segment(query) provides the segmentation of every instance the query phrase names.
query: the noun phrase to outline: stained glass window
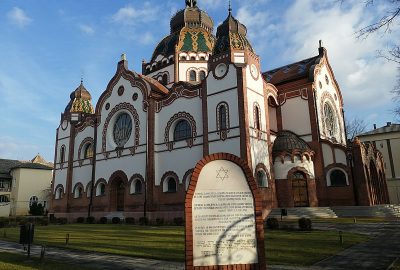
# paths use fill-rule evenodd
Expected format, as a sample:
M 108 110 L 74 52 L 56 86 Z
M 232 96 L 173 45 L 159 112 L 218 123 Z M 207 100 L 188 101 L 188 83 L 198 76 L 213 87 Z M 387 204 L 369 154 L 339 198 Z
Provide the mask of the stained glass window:
M 131 135 L 132 131 L 132 120 L 130 116 L 126 113 L 121 113 L 118 117 L 114 125 L 113 132 L 114 140 L 118 147 L 123 147 L 128 141 Z
M 91 143 L 87 143 L 89 144 L 86 144 L 84 152 L 84 157 L 85 159 L 92 158 L 93 156 L 93 148 Z
M 226 108 L 223 104 L 221 107 L 220 105 L 219 112 L 219 118 L 220 126 L 220 130 L 224 130 L 227 129 L 227 115 Z
M 192 81 L 196 81 L 197 77 L 196 79 L 197 75 L 196 77 L 196 71 L 192 70 L 191 72 L 190 70 L 189 76 L 189 80 Z
M 324 116 L 326 128 L 326 132 L 329 136 L 330 137 L 334 137 L 336 133 L 337 128 L 336 123 L 336 117 L 334 112 L 331 106 L 327 103 L 325 103 L 324 108 Z
M 204 80 L 206 76 L 206 75 L 205 71 L 200 71 L 199 75 L 200 79 L 200 81 Z

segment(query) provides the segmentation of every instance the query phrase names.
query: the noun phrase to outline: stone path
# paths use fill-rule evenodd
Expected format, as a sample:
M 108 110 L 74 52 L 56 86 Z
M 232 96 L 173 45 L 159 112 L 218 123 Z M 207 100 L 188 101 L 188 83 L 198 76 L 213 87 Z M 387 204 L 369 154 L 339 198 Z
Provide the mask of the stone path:
M 270 265 L 266 268 L 273 270 L 320 270 L 324 269 L 329 270 L 360 270 L 364 269 L 373 270 L 387 270 L 388 268 L 396 258 L 400 258 L 400 222 L 390 222 L 392 223 L 380 224 L 314 224 L 317 229 L 350 231 L 369 234 L 374 237 L 370 240 L 347 249 L 333 256 L 323 260 L 310 267 L 302 267 Z M 98 269 L 131 270 L 184 270 L 184 263 L 154 260 L 115 255 L 93 252 L 87 252 L 68 250 L 52 247 L 47 247 L 46 254 L 47 258 L 72 264 L 91 266 Z M 21 245 L 15 243 L 0 241 L 0 250 L 23 253 Z M 31 253 L 33 257 L 40 257 L 40 246 L 34 246 Z

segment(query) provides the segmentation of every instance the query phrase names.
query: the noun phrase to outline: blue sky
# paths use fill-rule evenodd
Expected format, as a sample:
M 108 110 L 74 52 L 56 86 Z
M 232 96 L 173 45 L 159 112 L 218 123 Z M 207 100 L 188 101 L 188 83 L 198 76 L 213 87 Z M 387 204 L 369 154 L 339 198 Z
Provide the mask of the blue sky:
M 30 159 L 40 152 L 48 161 L 53 161 L 55 136 L 61 113 L 69 101 L 69 95 L 79 84 L 82 75 L 87 89 L 91 92 L 94 105 L 115 72 L 121 53 L 126 53 L 130 69 L 140 72 L 142 59 L 149 60 L 156 45 L 169 31 L 169 20 L 176 11 L 184 7 L 184 0 L 115 1 L 103 0 L 60 0 L 54 1 L 46 0 L 24 1 L 0 0 L 0 158 Z M 346 115 L 349 119 L 358 117 L 365 120 L 372 129 L 373 122 L 381 126 L 388 121 L 396 121 L 391 111 L 394 105 L 390 92 L 394 85 L 396 77 L 396 65 L 376 57 L 376 50 L 386 48 L 391 43 L 399 40 L 399 24 L 395 25 L 390 35 L 379 33 L 364 40 L 357 40 L 353 32 L 383 16 L 387 1 L 375 1 L 375 6 L 364 7 L 363 1 L 348 1 L 342 6 L 335 0 L 318 1 L 314 0 L 232 0 L 233 14 L 247 26 L 249 37 L 262 63 L 263 71 L 291 63 L 317 54 L 318 40 L 322 39 L 344 97 Z M 214 20 L 216 26 L 227 17 L 227 0 L 198 0 L 198 6 L 207 11 Z

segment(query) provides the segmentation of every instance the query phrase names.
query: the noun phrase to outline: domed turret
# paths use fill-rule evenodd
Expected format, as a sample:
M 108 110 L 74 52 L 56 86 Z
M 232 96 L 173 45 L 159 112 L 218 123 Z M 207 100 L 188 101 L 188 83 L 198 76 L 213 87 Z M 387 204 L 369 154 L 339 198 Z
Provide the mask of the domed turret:
M 243 50 L 247 49 L 254 52 L 252 47 L 246 36 L 247 32 L 246 26 L 241 23 L 233 17 L 231 12 L 231 8 L 229 8 L 229 14 L 225 21 L 217 28 L 217 40 L 216 44 L 214 48 L 214 54 L 217 54 L 231 50 Z
M 186 8 L 179 11 L 173 16 L 170 22 L 171 34 L 164 38 L 157 46 L 153 53 L 151 62 L 155 60 L 160 55 L 167 57 L 174 54 L 176 48 L 178 51 L 189 52 L 207 52 L 211 53 L 213 49 L 215 41 L 215 38 L 212 33 L 214 24 L 210 16 L 204 11 L 198 8 L 196 1 L 192 1 L 186 0 Z
M 65 109 L 65 113 L 69 112 L 72 113 L 81 113 L 92 114 L 94 113 L 94 109 L 91 100 L 91 96 L 89 92 L 84 86 L 82 80 L 81 83 L 76 90 L 71 93 L 70 97 L 70 101 L 66 108 Z

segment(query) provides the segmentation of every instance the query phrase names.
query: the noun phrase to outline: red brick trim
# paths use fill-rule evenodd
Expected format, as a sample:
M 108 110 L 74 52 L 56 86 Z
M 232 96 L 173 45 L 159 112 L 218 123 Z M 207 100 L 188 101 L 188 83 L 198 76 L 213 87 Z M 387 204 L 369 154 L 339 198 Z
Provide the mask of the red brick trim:
M 262 214 L 262 197 L 255 180 L 253 174 L 246 161 L 234 155 L 227 153 L 215 153 L 205 157 L 196 164 L 192 176 L 186 195 L 185 202 L 185 270 L 202 270 L 225 269 L 237 269 L 241 270 L 254 269 L 265 270 L 266 268 L 265 250 L 264 243 L 264 232 Z M 192 215 L 192 201 L 200 173 L 204 166 L 208 163 L 217 160 L 225 160 L 233 162 L 242 169 L 253 195 L 255 208 L 256 229 L 258 256 L 258 264 L 220 266 L 207 266 L 197 267 L 193 266 L 193 238 Z
M 183 185 L 184 183 L 186 189 L 186 182 L 189 182 L 190 184 L 190 180 L 189 175 L 191 175 L 193 173 L 194 169 L 191 169 L 187 170 L 183 177 L 182 182 Z
M 116 171 L 110 176 L 109 180 L 109 184 L 112 185 L 112 182 L 116 180 L 117 179 L 121 180 L 125 183 L 123 184 L 126 185 L 128 181 L 128 178 L 124 171 L 119 170 L 117 171 Z

